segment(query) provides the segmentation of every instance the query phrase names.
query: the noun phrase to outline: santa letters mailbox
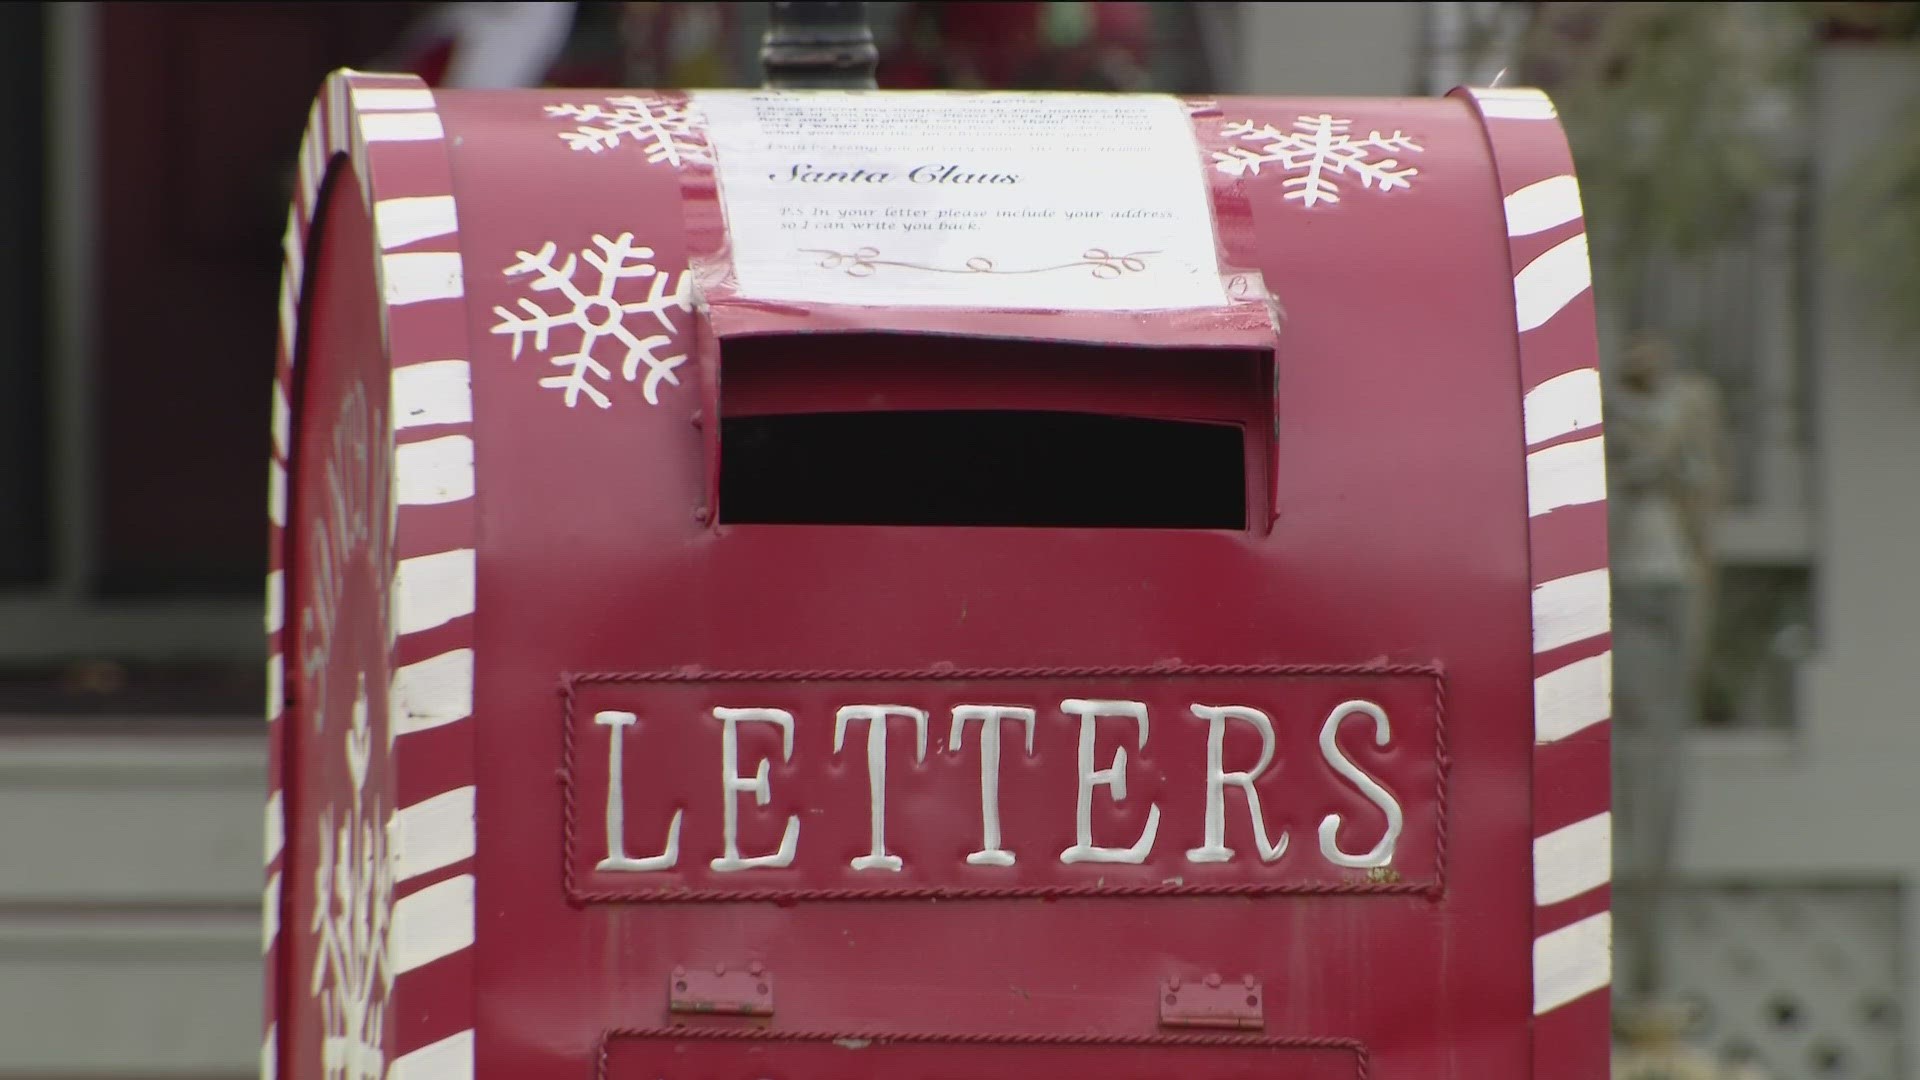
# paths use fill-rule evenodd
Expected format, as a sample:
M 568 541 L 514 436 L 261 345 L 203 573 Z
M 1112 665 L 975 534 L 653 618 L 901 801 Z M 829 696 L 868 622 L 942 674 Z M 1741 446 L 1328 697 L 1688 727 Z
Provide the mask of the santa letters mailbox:
M 1597 1079 L 1606 1073 L 1608 954 L 1608 621 L 1600 410 L 1585 239 L 1568 153 L 1550 103 L 1533 90 L 1461 91 L 1440 100 L 1293 100 L 1018 94 L 431 92 L 412 78 L 338 72 L 313 107 L 288 228 L 273 425 L 266 1074 L 286 1077 L 946 1080 L 1006 1076 Z

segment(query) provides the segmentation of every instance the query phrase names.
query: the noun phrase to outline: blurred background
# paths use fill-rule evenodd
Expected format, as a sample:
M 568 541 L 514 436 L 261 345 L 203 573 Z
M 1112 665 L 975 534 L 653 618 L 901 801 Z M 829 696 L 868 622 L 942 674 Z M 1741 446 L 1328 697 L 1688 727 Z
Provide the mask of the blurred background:
M 1575 147 L 1594 245 L 1615 514 L 1619 1076 L 1918 1077 L 1920 917 L 1909 903 L 1920 869 L 1920 301 L 1920 3 L 900 3 L 871 3 L 883 87 L 1062 88 L 1310 95 L 1430 95 L 1464 83 L 1537 84 L 1553 93 Z M 747 86 L 757 84 L 762 3 L 0 4 L 0 382 L 0 1077 L 245 1077 L 258 1068 L 265 466 L 281 233 L 306 103 L 331 67 L 415 71 L 438 86 Z

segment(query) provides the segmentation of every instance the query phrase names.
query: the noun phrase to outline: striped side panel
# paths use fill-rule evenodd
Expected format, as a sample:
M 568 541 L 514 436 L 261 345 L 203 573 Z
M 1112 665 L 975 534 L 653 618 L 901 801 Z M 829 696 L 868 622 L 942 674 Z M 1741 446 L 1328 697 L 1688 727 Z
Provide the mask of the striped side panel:
M 1535 746 L 1532 787 L 1534 924 L 1533 929 L 1533 1075 L 1544 1080 L 1603 1080 L 1609 1073 L 1609 994 L 1611 980 L 1609 727 L 1611 712 L 1611 657 L 1604 434 L 1587 236 L 1570 154 L 1552 102 L 1536 89 L 1458 90 L 1480 116 L 1493 152 L 1509 239 L 1525 437 L 1535 689 Z
M 374 226 L 382 320 L 392 371 L 391 404 L 396 507 L 393 672 L 386 736 L 390 745 L 388 851 L 395 882 L 387 952 L 395 982 L 385 1007 L 389 1075 L 420 1080 L 468 1080 L 473 1072 L 472 959 L 476 846 L 472 738 L 474 507 L 472 416 L 457 216 L 445 143 L 433 94 L 418 78 L 339 71 L 331 76 L 313 104 L 299 157 L 295 196 L 286 231 L 278 363 L 273 390 L 272 539 L 266 618 L 270 647 L 270 721 L 283 714 L 286 666 L 282 641 L 289 620 L 284 498 L 297 438 L 293 375 L 306 250 L 330 161 L 350 157 Z M 260 1064 L 263 1078 L 296 1071 L 282 1066 L 319 1060 L 320 1048 L 282 1042 L 300 1027 L 279 1011 L 307 1007 L 301 979 L 279 987 L 279 935 L 301 929 L 282 925 L 281 895 L 310 885 L 310 871 L 285 865 L 285 824 L 293 815 L 283 796 L 287 733 L 273 732 L 266 837 L 267 1006 Z
M 342 78 L 350 151 L 368 187 L 392 369 L 390 414 L 395 445 L 396 549 L 399 560 L 393 587 L 394 665 L 387 722 L 392 748 L 393 814 L 388 827 L 389 855 L 395 882 L 388 957 L 395 979 L 387 1017 L 392 1075 L 431 1080 L 468 1080 L 473 1074 L 476 792 L 472 743 L 475 485 L 470 383 L 465 353 L 466 315 L 456 207 L 441 121 L 431 92 L 415 79 L 354 74 Z

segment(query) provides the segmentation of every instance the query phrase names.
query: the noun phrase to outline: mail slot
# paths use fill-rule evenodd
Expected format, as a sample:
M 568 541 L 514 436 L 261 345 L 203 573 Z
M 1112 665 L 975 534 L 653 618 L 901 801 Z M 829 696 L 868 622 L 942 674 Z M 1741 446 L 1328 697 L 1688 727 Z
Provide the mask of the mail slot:
M 265 1072 L 282 1077 L 973 1077 L 981 1074 L 1600 1078 L 1607 1062 L 1609 638 L 1599 383 L 1579 192 L 1552 104 L 1533 90 L 1463 90 L 1435 100 L 796 92 L 433 92 L 409 77 L 336 72 L 313 106 L 288 227 L 273 423 Z

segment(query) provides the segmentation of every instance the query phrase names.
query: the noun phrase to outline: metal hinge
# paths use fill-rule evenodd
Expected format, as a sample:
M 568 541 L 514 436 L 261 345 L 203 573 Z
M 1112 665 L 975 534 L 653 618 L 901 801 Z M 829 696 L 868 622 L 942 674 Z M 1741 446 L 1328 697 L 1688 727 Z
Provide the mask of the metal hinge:
M 669 1013 L 676 1014 L 771 1016 L 774 1010 L 772 977 L 759 962 L 753 962 L 743 970 L 730 970 L 723 964 L 699 971 L 677 966 L 672 970 L 669 988 Z
M 1184 983 L 1177 975 L 1163 980 L 1160 989 L 1159 1006 L 1160 1024 L 1169 1027 L 1196 1027 L 1256 1030 L 1264 1028 L 1263 991 L 1260 981 L 1250 974 L 1235 983 L 1227 983 L 1217 974 L 1210 974 L 1199 983 Z

